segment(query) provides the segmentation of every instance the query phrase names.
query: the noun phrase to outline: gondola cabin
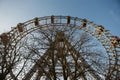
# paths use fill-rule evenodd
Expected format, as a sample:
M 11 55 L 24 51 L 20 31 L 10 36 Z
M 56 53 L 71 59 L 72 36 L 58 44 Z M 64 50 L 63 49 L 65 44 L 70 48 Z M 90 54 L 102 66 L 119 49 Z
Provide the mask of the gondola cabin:
M 51 23 L 54 24 L 54 16 L 51 16 Z
M 81 24 L 81 28 L 86 27 L 87 21 L 88 20 L 84 19 L 83 20 Z
M 120 38 L 119 38 L 116 36 L 114 36 L 114 39 L 112 41 L 112 46 L 115 47 L 116 47 L 116 45 L 120 42 Z
M 36 26 L 40 25 L 39 24 L 39 19 L 36 17 L 34 20 L 35 27 Z
M 20 22 L 17 26 L 19 32 L 23 32 L 24 31 L 23 26 L 22 22 L 21 24 Z
M 101 25 L 99 25 L 96 30 L 97 34 L 99 35 L 103 33 L 104 29 L 105 28 Z
M 67 19 L 67 24 L 70 24 L 70 16 L 68 16 Z
M 9 41 L 9 38 L 7 33 L 4 33 L 0 35 L 1 40 L 5 46 Z

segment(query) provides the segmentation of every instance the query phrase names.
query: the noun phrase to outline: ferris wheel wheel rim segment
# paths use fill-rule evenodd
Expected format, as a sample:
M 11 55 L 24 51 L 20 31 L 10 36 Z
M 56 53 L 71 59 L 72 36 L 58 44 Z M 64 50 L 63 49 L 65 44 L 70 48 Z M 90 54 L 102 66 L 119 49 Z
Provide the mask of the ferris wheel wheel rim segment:
M 23 23 L 25 28 L 28 24 L 24 25 L 26 24 L 25 23 L 31 22 L 29 24 L 34 23 L 34 19 L 27 21 Z M 53 17 L 58 17 L 67 19 L 68 16 L 55 16 Z M 43 18 L 43 19 L 52 17 L 50 16 L 46 16 L 44 17 L 40 17 L 39 19 Z M 17 27 L 15 27 L 10 31 L 14 30 L 17 30 Z M 77 17 L 72 17 L 70 18 L 77 19 L 75 18 Z M 80 18 L 76 18 L 78 19 L 80 19 Z M 61 22 L 60 24 L 62 24 Z M 83 19 L 81 19 L 81 20 L 82 20 Z M 9 32 L 8 31 L 8 33 L 9 33 Z

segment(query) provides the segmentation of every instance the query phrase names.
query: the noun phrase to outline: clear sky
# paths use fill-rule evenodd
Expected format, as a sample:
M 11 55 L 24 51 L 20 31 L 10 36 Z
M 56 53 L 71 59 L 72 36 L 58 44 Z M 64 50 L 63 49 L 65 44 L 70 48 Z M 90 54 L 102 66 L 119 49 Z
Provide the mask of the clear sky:
M 28 20 L 33 19 L 35 17 L 49 16 L 54 15 L 61 15 L 72 16 L 81 18 L 85 18 L 89 20 L 89 21 L 93 21 L 94 23 L 103 25 L 108 31 L 109 29 L 111 33 L 115 35 L 120 36 L 120 4 L 120 0 L 0 0 L 0 34 L 4 32 L 6 32 L 10 30 L 12 26 L 13 27 L 16 26 L 17 23 L 24 22 Z

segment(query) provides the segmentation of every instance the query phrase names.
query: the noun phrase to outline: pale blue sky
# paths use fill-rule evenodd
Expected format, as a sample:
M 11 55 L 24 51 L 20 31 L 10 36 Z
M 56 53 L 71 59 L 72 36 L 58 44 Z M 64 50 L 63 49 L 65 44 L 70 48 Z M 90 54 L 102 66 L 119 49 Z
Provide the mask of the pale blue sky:
M 112 34 L 120 36 L 120 4 L 120 0 L 0 0 L 0 34 L 2 33 L 10 30 L 10 28 L 16 26 L 17 23 L 24 22 L 28 20 L 35 18 L 33 17 L 38 17 L 54 15 L 61 15 L 72 16 L 81 18 L 85 18 L 89 20 L 89 21 L 93 21 L 94 23 L 103 25 L 106 29 L 110 30 L 110 31 Z

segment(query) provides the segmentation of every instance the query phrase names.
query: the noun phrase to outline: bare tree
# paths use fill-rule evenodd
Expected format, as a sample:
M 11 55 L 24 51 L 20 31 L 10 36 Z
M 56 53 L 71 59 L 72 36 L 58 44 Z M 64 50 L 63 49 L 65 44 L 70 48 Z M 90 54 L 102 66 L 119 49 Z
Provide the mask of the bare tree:
M 2 43 L 1 41 L 0 48 L 0 79 L 3 80 L 10 78 L 9 77 L 10 74 L 13 79 L 15 75 L 14 75 L 12 70 L 14 67 L 20 60 L 21 59 L 20 54 L 17 53 L 17 49 L 15 47 L 15 50 L 11 51 L 12 47 L 10 43 L 9 44 L 9 40 L 8 37 L 6 33 L 4 33 L 0 36 Z
M 103 58 L 105 58 L 105 57 L 100 51 L 94 50 L 95 47 L 99 47 L 100 46 L 96 44 L 94 44 L 98 42 L 92 43 L 93 38 L 87 34 L 82 32 L 78 35 L 75 29 L 68 29 L 66 33 L 65 31 L 60 31 L 59 28 L 55 29 L 52 27 L 51 27 L 44 30 L 38 30 L 32 33 L 27 37 L 29 37 L 28 42 L 24 47 L 26 46 L 27 53 L 23 54 L 24 58 L 27 60 L 29 59 L 30 61 L 29 65 L 30 64 L 35 64 L 31 66 L 33 67 L 29 67 L 30 69 L 24 73 L 23 79 L 26 80 L 33 78 L 33 75 L 36 80 L 42 79 L 44 77 L 47 79 L 51 80 L 55 79 L 54 80 L 60 79 L 62 76 L 64 80 L 70 79 L 73 80 L 82 78 L 83 80 L 87 80 L 89 75 L 93 76 L 93 78 L 98 79 L 102 79 L 99 75 L 104 76 L 105 71 L 106 73 L 107 64 L 104 64 L 107 62 L 102 62 Z M 26 59 L 25 57 L 26 55 L 27 57 Z M 23 71 L 25 69 L 24 67 Z M 37 73 L 36 74 L 36 75 L 33 74 Z M 73 36 L 76 35 L 78 36 Z M 29 54 L 29 57 L 28 56 Z
M 88 34 L 83 32 L 82 31 L 75 28 L 63 26 L 56 26 L 56 27 L 51 25 L 51 26 L 36 30 L 35 31 L 28 34 L 24 37 L 16 44 L 15 48 L 11 52 L 12 47 L 10 43 L 11 42 L 4 42 L 4 41 L 8 41 L 10 40 L 5 40 L 3 41 L 3 47 L 1 51 L 1 69 L 0 78 L 4 80 L 5 79 L 24 80 L 36 79 L 37 80 L 43 79 L 50 80 L 57 80 L 63 78 L 61 79 L 68 80 L 74 80 L 81 79 L 86 80 L 90 78 L 93 79 L 103 79 L 107 71 L 108 65 L 107 60 L 107 56 L 104 55 L 102 51 L 100 51 L 99 43 Z

